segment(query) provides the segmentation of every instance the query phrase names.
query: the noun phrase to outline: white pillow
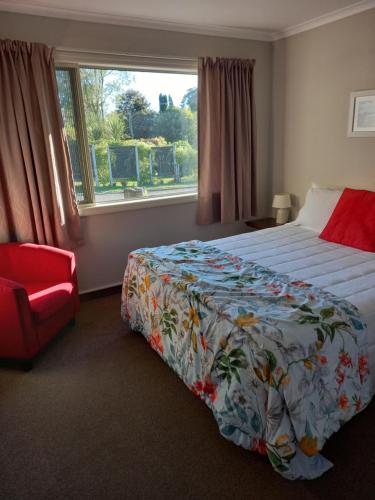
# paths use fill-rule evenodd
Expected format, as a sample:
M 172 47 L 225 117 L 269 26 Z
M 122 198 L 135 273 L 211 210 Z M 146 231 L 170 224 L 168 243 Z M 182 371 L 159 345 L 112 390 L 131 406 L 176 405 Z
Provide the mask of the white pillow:
M 307 193 L 305 203 L 301 209 L 296 220 L 294 222 L 295 224 L 300 225 L 319 233 L 323 230 L 327 223 L 344 189 L 328 189 L 311 187 Z

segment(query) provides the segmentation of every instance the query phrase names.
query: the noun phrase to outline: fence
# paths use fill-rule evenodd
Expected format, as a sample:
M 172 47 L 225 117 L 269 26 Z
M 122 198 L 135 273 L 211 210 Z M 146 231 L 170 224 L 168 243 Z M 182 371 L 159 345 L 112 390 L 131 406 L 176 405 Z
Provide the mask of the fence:
M 139 184 L 140 180 L 139 159 L 137 146 L 123 146 L 107 145 L 107 152 L 109 171 L 110 183 L 112 186 L 114 182 L 121 181 L 136 180 Z
M 107 154 L 110 186 L 117 182 L 135 181 L 139 184 L 141 179 L 140 176 L 140 166 L 138 148 L 136 145 L 127 146 L 123 145 L 107 145 Z M 151 147 L 148 160 L 149 160 L 148 168 L 150 184 L 156 179 L 173 178 L 176 183 L 181 182 L 181 170 L 179 165 L 176 160 L 176 145 L 158 146 Z M 81 193 L 82 174 L 81 173 L 81 157 L 78 145 L 75 140 L 69 140 L 68 142 L 73 174 L 73 178 L 76 184 L 76 191 L 79 199 L 83 198 L 83 192 Z M 96 157 L 96 148 L 95 144 L 90 144 L 89 148 L 91 168 L 95 186 L 99 186 L 99 180 Z
M 79 148 L 76 140 L 69 140 L 68 143 L 69 150 L 72 168 L 73 174 L 73 178 L 75 182 L 82 182 L 81 165 L 81 158 Z M 93 178 L 97 187 L 99 185 L 98 170 L 97 172 L 96 160 L 95 145 L 90 143 L 89 149 L 91 164 Z
M 116 182 L 125 182 L 133 180 L 140 184 L 140 170 L 138 148 L 136 145 L 132 146 L 116 145 L 107 145 L 107 156 L 108 160 L 110 184 L 112 185 Z M 149 156 L 149 170 L 150 182 L 152 183 L 154 178 L 173 178 L 176 182 L 180 182 L 180 171 L 179 166 L 176 160 L 176 145 L 169 146 L 159 146 L 152 147 Z
M 149 164 L 151 183 L 155 176 L 158 178 L 174 178 L 175 182 L 180 182 L 179 166 L 176 160 L 176 148 L 175 144 L 170 146 L 166 146 L 152 147 L 150 152 L 149 159 Z

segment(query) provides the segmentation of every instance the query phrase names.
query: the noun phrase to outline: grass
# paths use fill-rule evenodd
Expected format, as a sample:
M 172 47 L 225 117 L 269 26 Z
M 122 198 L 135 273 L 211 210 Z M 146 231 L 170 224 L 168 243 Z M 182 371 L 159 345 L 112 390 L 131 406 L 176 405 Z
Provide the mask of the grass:
M 196 176 L 191 175 L 183 178 L 179 183 L 175 182 L 174 178 L 155 179 L 153 183 L 141 183 L 139 184 L 135 181 L 129 181 L 125 182 L 117 181 L 112 185 L 108 184 L 104 185 L 95 186 L 95 192 L 99 193 L 122 192 L 125 187 L 145 187 L 149 191 L 160 190 L 161 188 L 166 190 L 170 189 L 183 188 L 196 187 L 197 183 Z M 75 182 L 76 191 L 80 191 L 82 188 L 82 182 Z

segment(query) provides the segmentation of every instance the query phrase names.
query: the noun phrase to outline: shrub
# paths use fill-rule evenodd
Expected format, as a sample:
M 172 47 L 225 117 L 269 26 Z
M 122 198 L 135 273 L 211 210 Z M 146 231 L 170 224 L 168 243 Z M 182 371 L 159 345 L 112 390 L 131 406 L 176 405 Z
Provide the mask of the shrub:
M 107 141 L 101 141 L 95 144 L 95 152 L 96 164 L 98 173 L 99 183 L 101 185 L 109 185 L 110 179 L 109 174 L 109 170 L 107 152 Z
M 155 124 L 155 134 L 165 137 L 169 144 L 181 140 L 188 141 L 191 145 L 195 146 L 196 144 L 197 129 L 196 120 L 190 109 L 183 109 L 172 107 L 163 112 L 158 114 Z
M 153 145 L 151 141 L 143 139 L 141 140 L 134 139 L 130 139 L 123 142 L 123 145 L 136 145 L 138 148 L 138 154 L 140 177 L 140 185 L 149 185 L 150 183 L 149 159 L 149 155 L 151 150 L 152 145 Z
M 197 150 L 192 147 L 189 142 L 185 141 L 176 141 L 176 160 L 180 167 L 180 177 L 192 176 L 197 177 L 197 172 L 198 154 Z
M 156 137 L 148 139 L 130 139 L 122 141 L 109 141 L 103 140 L 96 142 L 95 146 L 96 164 L 98 173 L 99 183 L 102 186 L 109 186 L 110 179 L 107 150 L 107 145 L 119 146 L 136 145 L 138 149 L 138 155 L 140 174 L 140 186 L 146 186 L 151 184 L 149 165 L 149 157 L 152 147 L 157 146 L 164 146 L 168 145 L 164 137 Z M 197 173 L 197 150 L 192 147 L 188 141 L 176 141 L 176 160 L 180 167 L 180 171 L 181 177 L 191 176 L 196 179 Z

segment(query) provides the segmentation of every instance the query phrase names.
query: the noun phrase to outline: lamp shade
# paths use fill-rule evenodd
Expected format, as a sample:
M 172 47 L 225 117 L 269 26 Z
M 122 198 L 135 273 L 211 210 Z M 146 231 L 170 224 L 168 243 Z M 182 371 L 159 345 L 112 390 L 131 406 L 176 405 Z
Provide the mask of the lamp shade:
M 291 203 L 290 194 L 288 193 L 282 193 L 274 195 L 272 207 L 275 208 L 282 209 L 291 207 Z

